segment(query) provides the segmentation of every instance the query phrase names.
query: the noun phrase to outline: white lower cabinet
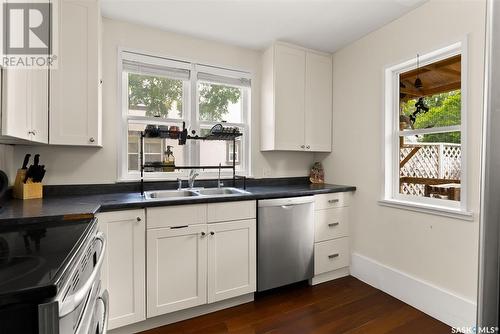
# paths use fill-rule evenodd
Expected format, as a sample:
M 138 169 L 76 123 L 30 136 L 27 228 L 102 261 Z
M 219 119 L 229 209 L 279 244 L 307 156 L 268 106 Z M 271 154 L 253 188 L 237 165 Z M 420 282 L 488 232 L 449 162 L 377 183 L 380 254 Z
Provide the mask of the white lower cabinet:
M 146 294 L 145 285 L 145 217 L 144 210 L 128 210 L 98 214 L 99 230 L 105 234 L 107 241 L 107 248 L 102 270 L 102 282 L 103 288 L 107 289 L 110 297 L 109 316 L 109 330 L 141 321 L 146 319 L 146 309 L 145 300 Z
M 99 230 L 105 233 L 108 243 L 102 273 L 102 285 L 109 291 L 110 301 L 109 330 L 143 321 L 153 317 L 249 294 L 256 290 L 256 222 L 255 201 L 225 203 L 223 207 L 219 203 L 149 208 L 145 210 L 128 210 L 98 214 Z M 217 213 L 211 216 L 229 220 L 208 223 L 207 212 Z M 227 210 L 226 214 L 222 214 L 223 209 Z
M 350 199 L 350 193 L 337 193 L 314 195 L 315 205 L 314 217 L 315 227 L 314 277 L 309 281 L 313 285 L 349 275 L 350 255 L 350 246 L 348 216 L 348 207 Z
M 224 207 L 220 203 L 190 205 L 173 207 L 147 209 L 147 250 L 146 254 L 147 272 L 147 318 L 152 317 L 223 300 L 251 293 L 256 290 L 256 238 L 255 201 L 226 203 Z M 174 211 L 176 217 L 194 216 L 191 224 L 184 219 L 185 226 L 171 223 Z M 232 214 L 219 214 L 223 208 Z M 208 214 L 212 219 L 207 218 L 206 212 L 220 212 L 216 214 Z M 207 223 L 217 217 L 220 221 Z M 231 221 L 221 222 L 223 218 Z
M 151 317 L 207 303 L 207 287 L 206 283 L 207 271 L 207 224 L 179 227 L 153 229 L 147 230 L 147 289 L 148 303 L 147 316 Z
M 208 302 L 211 303 L 253 292 L 256 290 L 256 219 L 222 223 L 217 223 L 208 225 L 209 236 L 208 251 Z

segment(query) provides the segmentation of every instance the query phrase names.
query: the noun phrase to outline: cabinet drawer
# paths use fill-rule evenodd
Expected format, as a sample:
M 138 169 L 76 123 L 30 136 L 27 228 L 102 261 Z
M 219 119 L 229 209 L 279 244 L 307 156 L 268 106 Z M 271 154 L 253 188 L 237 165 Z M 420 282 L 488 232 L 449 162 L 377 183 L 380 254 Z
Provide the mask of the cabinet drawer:
M 315 242 L 317 242 L 343 237 L 348 236 L 348 214 L 347 208 L 331 208 L 333 209 L 318 210 L 314 212 L 315 228 Z
M 208 208 L 207 213 L 209 223 L 214 222 L 218 222 L 238 220 L 247 219 L 252 219 L 256 218 L 256 201 L 253 200 L 251 201 L 225 202 L 208 204 Z
M 334 270 L 348 266 L 350 262 L 349 245 L 349 238 L 347 237 L 337 239 L 328 241 L 320 242 L 315 244 L 314 266 L 314 271 L 315 275 L 316 275 Z
M 330 194 L 322 194 L 314 196 L 315 200 L 315 210 L 319 210 L 331 208 L 349 206 L 349 199 L 350 193 L 332 193 Z
M 200 224 L 206 223 L 207 213 L 207 204 L 195 204 L 193 205 L 185 205 L 150 208 L 146 208 L 147 216 L 147 228 L 156 228 L 178 226 Z

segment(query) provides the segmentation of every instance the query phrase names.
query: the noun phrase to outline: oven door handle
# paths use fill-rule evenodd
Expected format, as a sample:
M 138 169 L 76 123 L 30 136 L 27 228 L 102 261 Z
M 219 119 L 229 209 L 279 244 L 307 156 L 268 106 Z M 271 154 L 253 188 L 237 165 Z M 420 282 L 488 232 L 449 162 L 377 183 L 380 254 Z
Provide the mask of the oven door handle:
M 106 334 L 107 332 L 109 316 L 109 294 L 107 290 L 104 290 L 104 291 L 101 296 L 98 297 L 98 300 L 102 300 L 104 307 L 104 317 L 102 330 L 100 334 Z
M 103 233 L 100 232 L 96 234 L 95 239 L 101 242 L 102 246 L 100 254 L 96 264 L 91 274 L 87 280 L 76 292 L 71 295 L 67 296 L 62 303 L 61 308 L 60 306 L 59 316 L 63 317 L 72 312 L 77 308 L 86 297 L 88 293 L 91 289 L 102 266 L 105 255 L 107 241 Z

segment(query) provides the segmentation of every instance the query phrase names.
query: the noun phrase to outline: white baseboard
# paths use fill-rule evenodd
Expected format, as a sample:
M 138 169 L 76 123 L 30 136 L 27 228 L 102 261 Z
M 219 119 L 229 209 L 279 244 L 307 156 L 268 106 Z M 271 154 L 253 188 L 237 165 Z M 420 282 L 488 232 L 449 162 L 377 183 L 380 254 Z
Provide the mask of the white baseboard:
M 349 276 L 349 267 L 345 267 L 336 270 L 316 275 L 311 279 L 309 280 L 309 284 L 311 285 L 315 285 L 329 281 L 337 279 L 342 277 Z
M 456 295 L 451 292 L 414 277 L 359 254 L 353 252 L 351 260 L 351 275 L 366 283 L 379 289 L 398 299 L 443 322 L 452 327 L 467 327 L 476 325 L 476 303 Z

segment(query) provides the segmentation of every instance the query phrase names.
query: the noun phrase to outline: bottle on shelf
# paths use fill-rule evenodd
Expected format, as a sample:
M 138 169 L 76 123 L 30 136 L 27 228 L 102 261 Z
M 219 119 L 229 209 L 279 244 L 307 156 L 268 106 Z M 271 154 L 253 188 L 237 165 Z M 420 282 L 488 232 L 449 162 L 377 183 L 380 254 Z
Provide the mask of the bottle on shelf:
M 166 172 L 171 172 L 175 171 L 175 158 L 172 151 L 173 146 L 168 145 L 167 148 L 167 150 L 165 152 L 164 164 L 163 171 Z

